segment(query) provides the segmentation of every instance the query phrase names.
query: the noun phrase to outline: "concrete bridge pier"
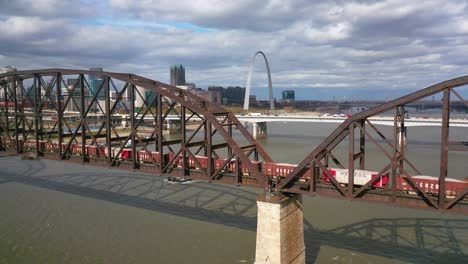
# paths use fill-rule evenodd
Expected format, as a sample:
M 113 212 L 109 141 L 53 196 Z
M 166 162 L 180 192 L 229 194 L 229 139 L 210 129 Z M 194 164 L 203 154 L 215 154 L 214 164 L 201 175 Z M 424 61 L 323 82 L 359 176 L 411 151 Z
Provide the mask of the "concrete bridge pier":
M 265 194 L 261 194 L 257 199 L 257 207 L 258 211 L 257 226 L 256 251 L 255 264 L 305 264 L 305 250 L 303 221 L 302 202 L 302 196 L 299 194 L 284 195 L 284 194 L 272 196 Z
M 170 134 L 175 134 L 180 132 L 182 128 L 180 120 L 167 120 L 167 130 L 169 133 Z
M 255 139 L 259 139 L 266 138 L 267 136 L 267 122 L 254 122 L 253 125 L 253 138 Z

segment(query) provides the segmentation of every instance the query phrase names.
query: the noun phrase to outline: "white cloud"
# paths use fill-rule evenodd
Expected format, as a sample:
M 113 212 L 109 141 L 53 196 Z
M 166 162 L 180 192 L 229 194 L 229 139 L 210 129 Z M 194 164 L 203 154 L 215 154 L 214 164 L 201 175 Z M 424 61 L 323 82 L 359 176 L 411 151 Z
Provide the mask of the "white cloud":
M 5 37 L 10 38 L 25 37 L 29 35 L 35 35 L 40 38 L 39 34 L 43 33 L 46 34 L 53 31 L 58 29 L 62 29 L 64 22 L 63 20 L 47 20 L 37 17 L 11 17 L 0 23 L 0 34 Z
M 171 19 L 181 18 L 185 20 L 198 17 L 219 17 L 240 10 L 251 2 L 243 0 L 237 1 L 207 0 L 203 1 L 197 0 L 188 1 L 182 0 L 178 1 L 166 0 L 160 0 L 156 1 L 150 0 L 137 1 L 123 0 L 110 0 L 109 2 L 111 7 L 120 10 L 138 11 L 139 16 L 150 18 L 148 17 L 154 18 L 160 16 Z
M 1 0 L 0 3 L 1 8 L 0 11 L 0 16 L 35 16 L 52 18 L 53 17 L 85 17 L 91 15 L 95 15 L 97 11 L 95 8 L 98 4 L 91 5 L 81 0 Z
M 97 10 L 91 6 L 77 7 L 76 1 L 60 1 L 50 2 L 37 2 L 19 1 L 5 6 L 0 13 L 0 64 L 6 65 L 11 64 L 20 68 L 38 68 L 53 67 L 86 68 L 99 65 L 110 71 L 132 72 L 167 82 L 169 78 L 168 67 L 174 63 L 183 63 L 187 70 L 187 79 L 202 86 L 214 84 L 225 85 L 245 85 L 248 63 L 255 51 L 261 50 L 265 52 L 270 62 L 274 86 L 290 87 L 329 88 L 421 88 L 432 83 L 466 74 L 468 65 L 462 54 L 468 53 L 468 22 L 466 6 L 463 1 L 425 1 L 425 5 L 409 1 L 313 1 L 262 1 L 246 0 L 230 2 L 224 1 L 148 1 L 110 0 L 107 14 L 100 11 L 85 12 L 87 16 L 73 16 L 85 10 Z M 259 59 L 255 67 L 254 86 L 262 86 L 266 84 L 265 67 Z M 27 4 L 37 9 L 33 12 L 26 8 Z M 59 7 L 50 9 L 55 4 Z
M 289 37 L 294 38 L 304 39 L 308 42 L 315 43 L 324 43 L 333 42 L 339 40 L 343 40 L 349 37 L 352 29 L 351 23 L 343 22 L 335 24 L 331 24 L 324 27 L 316 26 L 312 25 L 308 22 L 300 21 L 291 26 L 292 27 L 286 30 Z

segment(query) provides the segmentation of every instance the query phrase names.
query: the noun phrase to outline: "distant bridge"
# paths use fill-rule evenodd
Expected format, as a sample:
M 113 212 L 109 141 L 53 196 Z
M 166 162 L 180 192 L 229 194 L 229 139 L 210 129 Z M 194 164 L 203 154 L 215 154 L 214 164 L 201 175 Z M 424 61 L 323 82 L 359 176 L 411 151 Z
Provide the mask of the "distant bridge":
M 316 116 L 301 116 L 279 115 L 278 116 L 272 115 L 250 116 L 241 116 L 237 115 L 236 117 L 241 121 L 253 122 L 294 122 L 317 123 L 343 123 L 348 118 L 344 117 Z M 430 118 L 405 118 L 405 125 L 408 127 L 413 126 L 434 126 L 438 127 L 442 126 L 442 119 Z M 370 117 L 369 119 L 373 124 L 377 125 L 394 126 L 394 117 L 381 117 L 377 116 L 375 117 Z M 450 119 L 450 126 L 455 127 L 468 127 L 468 120 L 460 119 Z
M 237 119 L 244 122 L 254 123 L 269 122 L 282 122 L 319 123 L 343 123 L 348 117 L 321 116 L 303 115 L 262 115 L 258 116 L 240 115 L 236 115 Z M 407 127 L 438 127 L 442 126 L 442 119 L 438 118 L 406 118 L 405 122 Z M 378 116 L 374 117 L 370 117 L 369 120 L 376 125 L 393 126 L 394 122 L 393 117 L 387 117 Z M 450 119 L 450 127 L 468 127 L 468 119 Z M 116 114 L 111 116 L 114 119 L 120 119 L 125 122 L 130 122 L 131 118 L 130 114 Z M 167 121 L 180 121 L 180 116 L 176 115 L 167 115 L 165 119 Z M 135 114 L 135 118 L 140 118 L 146 121 L 155 121 L 154 117 L 146 116 L 142 118 L 137 114 Z M 71 119 L 78 119 L 82 116 L 75 114 L 63 116 L 66 118 Z M 104 118 L 105 114 L 90 114 L 87 118 L 96 117 Z M 198 117 L 192 117 L 190 121 L 203 121 L 203 119 Z M 47 116 L 42 119 L 45 120 L 52 120 L 52 116 Z

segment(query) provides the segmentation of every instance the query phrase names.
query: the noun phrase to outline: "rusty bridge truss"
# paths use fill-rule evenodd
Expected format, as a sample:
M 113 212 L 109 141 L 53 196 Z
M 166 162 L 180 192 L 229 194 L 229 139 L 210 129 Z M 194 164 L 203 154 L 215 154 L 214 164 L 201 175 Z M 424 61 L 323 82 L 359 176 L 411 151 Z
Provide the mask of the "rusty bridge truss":
M 463 143 L 449 141 L 451 96 L 468 105 L 455 88 L 468 84 L 468 77 L 461 77 L 434 85 L 352 116 L 344 121 L 287 176 L 267 175 L 262 168 L 262 163 L 273 163 L 272 159 L 232 113 L 185 90 L 133 74 L 63 69 L 46 69 L 42 70 L 18 71 L 0 74 L 0 150 L 15 154 L 138 170 L 167 176 L 219 181 L 239 185 L 249 185 L 277 192 L 332 196 L 350 199 L 369 200 L 408 206 L 432 208 L 457 212 L 468 212 L 468 187 L 454 194 L 447 192 L 448 153 L 453 147 L 459 150 Z M 442 123 L 440 138 L 440 161 L 440 172 L 437 182 L 437 191 L 429 191 L 418 183 L 412 176 L 424 175 L 411 161 L 407 154 L 407 128 L 405 124 L 405 106 L 438 93 L 443 95 Z M 371 167 L 366 150 L 370 144 L 377 148 L 387 162 L 379 168 L 373 168 L 377 175 L 365 183 L 356 183 L 355 174 L 357 170 L 363 171 Z M 390 133 L 382 132 L 380 127 L 373 124 L 370 117 L 384 113 L 394 113 L 394 126 Z M 347 171 L 347 183 L 340 182 L 331 175 L 330 165 Z M 385 186 L 375 187 L 376 182 L 387 176 L 389 181 Z M 410 189 L 400 190 L 398 181 L 402 181 Z M 346 150 L 343 156 L 343 144 Z

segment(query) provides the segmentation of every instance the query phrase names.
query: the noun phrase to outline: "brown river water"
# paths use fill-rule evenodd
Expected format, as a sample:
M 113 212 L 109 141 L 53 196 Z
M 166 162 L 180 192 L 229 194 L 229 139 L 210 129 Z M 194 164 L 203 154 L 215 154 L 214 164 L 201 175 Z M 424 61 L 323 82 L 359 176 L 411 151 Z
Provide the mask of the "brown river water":
M 18 157 L 0 157 L 0 263 L 253 263 L 255 253 L 256 197 L 262 190 L 202 182 L 185 185 L 169 185 L 155 175 L 62 162 L 43 160 L 22 160 Z M 308 263 L 468 263 L 468 215 L 443 214 L 433 210 L 420 210 L 361 202 L 304 196 L 305 236 Z M 260 141 L 275 161 L 298 163 L 335 128 L 335 124 L 270 123 L 268 127 L 269 137 Z M 424 174 L 438 176 L 440 156 L 440 128 L 408 128 L 408 157 Z M 468 176 L 467 152 L 450 152 L 449 177 L 462 179 Z M 385 158 L 374 144 L 367 143 L 367 167 L 377 169 L 386 163 Z M 451 128 L 451 140 L 468 140 L 466 129 Z M 346 155 L 348 147 L 344 144 L 337 147 L 336 156 Z M 390 128 L 382 127 L 384 133 L 390 133 Z

